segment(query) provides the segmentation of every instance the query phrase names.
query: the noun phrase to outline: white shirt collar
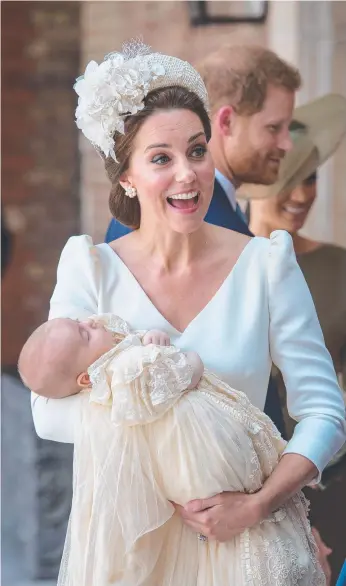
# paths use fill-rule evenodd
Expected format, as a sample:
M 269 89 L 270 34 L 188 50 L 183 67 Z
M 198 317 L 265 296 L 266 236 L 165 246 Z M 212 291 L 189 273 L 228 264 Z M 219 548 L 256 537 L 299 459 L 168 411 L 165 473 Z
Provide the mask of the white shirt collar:
M 236 200 L 235 189 L 231 181 L 226 177 L 217 169 L 215 169 L 215 177 L 225 192 L 228 199 L 234 211 L 236 210 L 237 202 Z

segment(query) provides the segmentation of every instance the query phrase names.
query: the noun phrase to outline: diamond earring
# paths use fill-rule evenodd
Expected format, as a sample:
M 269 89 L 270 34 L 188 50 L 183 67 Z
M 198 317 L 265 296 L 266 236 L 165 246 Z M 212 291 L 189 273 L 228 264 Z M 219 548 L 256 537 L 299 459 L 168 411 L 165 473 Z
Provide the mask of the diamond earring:
M 135 187 L 129 186 L 130 187 L 125 187 L 125 193 L 127 197 L 133 198 L 137 196 L 137 191 Z

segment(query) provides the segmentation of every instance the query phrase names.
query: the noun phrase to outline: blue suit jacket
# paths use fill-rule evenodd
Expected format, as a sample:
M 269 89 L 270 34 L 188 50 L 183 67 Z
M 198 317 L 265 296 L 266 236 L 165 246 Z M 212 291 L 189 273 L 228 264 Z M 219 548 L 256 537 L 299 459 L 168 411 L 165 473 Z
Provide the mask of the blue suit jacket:
M 216 225 L 236 231 L 253 237 L 246 224 L 234 210 L 229 201 L 225 192 L 219 183 L 215 181 L 213 196 L 205 220 L 210 223 Z M 277 427 L 284 438 L 286 439 L 285 427 L 277 387 L 273 379 L 270 378 L 269 383 L 264 411 L 270 417 Z M 108 228 L 105 239 L 106 242 L 110 242 L 130 232 L 132 230 L 113 219 Z
M 345 561 L 338 579 L 336 586 L 346 586 L 346 561 Z

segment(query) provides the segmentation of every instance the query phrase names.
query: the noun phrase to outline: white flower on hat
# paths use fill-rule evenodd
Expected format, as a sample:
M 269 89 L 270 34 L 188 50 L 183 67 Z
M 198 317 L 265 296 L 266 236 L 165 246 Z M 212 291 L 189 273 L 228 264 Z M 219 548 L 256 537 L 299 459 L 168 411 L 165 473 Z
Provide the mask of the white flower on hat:
M 208 112 L 208 98 L 204 82 L 196 70 L 188 63 L 177 58 L 157 53 L 153 53 L 150 48 L 141 42 L 134 40 L 124 45 L 121 52 L 109 53 L 100 64 L 92 61 L 87 65 L 84 75 L 77 79 L 74 88 L 79 97 L 76 112 L 76 124 L 83 133 L 106 157 L 110 156 L 116 161 L 114 149 L 114 131 L 124 134 L 124 119 L 129 115 L 133 115 L 144 108 L 144 99 L 151 90 L 173 86 L 181 86 L 196 94 Z
M 144 108 L 143 100 L 149 91 L 152 82 L 165 74 L 165 68 L 159 63 L 150 63 L 144 60 L 142 54 L 126 60 L 122 53 L 110 53 L 100 65 L 93 61 L 87 65 L 84 75 L 76 80 L 74 88 L 79 97 L 76 112 L 76 124 L 90 142 L 100 149 L 106 157 L 111 156 L 115 160 L 113 132 L 124 133 L 124 117 L 136 113 Z

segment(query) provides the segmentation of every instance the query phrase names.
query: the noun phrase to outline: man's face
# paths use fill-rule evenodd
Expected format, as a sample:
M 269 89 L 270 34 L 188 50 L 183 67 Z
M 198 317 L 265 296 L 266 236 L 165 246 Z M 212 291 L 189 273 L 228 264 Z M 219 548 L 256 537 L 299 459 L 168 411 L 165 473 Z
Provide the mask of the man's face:
M 274 183 L 278 177 L 280 162 L 292 145 L 289 133 L 289 127 L 292 117 L 294 105 L 294 93 L 283 88 L 268 86 L 267 96 L 261 111 L 249 116 L 238 115 L 233 112 L 231 125 L 232 131 L 225 141 L 225 157 L 232 175 L 237 183 L 253 183 L 269 185 Z

